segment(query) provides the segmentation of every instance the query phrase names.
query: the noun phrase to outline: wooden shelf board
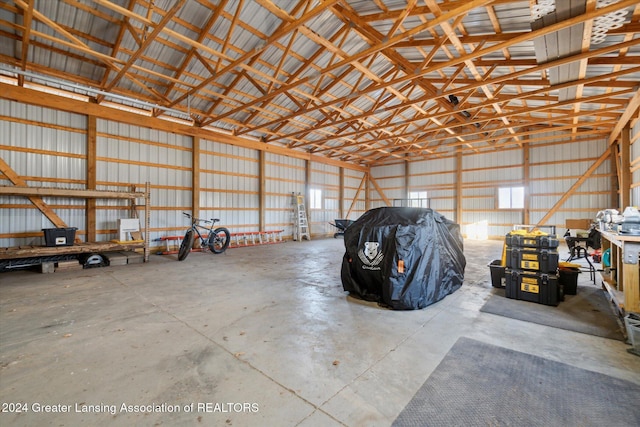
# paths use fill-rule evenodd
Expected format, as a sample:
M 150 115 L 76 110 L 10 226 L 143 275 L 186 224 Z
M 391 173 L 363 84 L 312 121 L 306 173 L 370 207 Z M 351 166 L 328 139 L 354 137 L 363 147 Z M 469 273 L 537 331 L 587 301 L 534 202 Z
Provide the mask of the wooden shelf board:
M 144 243 L 124 243 L 102 242 L 96 242 L 92 243 L 82 243 L 69 246 L 45 247 L 47 246 L 30 246 L 10 247 L 0 248 L 0 260 L 34 257 L 89 253 L 115 251 L 125 251 L 140 248 L 144 248 Z

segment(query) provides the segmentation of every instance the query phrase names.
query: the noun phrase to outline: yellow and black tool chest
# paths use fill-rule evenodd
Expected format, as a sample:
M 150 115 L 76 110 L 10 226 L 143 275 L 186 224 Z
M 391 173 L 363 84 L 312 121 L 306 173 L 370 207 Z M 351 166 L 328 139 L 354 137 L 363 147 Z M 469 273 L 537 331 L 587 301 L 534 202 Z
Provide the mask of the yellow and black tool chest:
M 528 232 L 521 230 L 515 230 L 506 235 L 505 239 L 506 249 L 504 254 L 506 267 L 505 276 L 505 296 L 509 298 L 556 306 L 562 299 L 562 290 L 558 282 L 557 272 L 559 259 L 557 249 L 559 243 L 557 237 L 540 231 Z

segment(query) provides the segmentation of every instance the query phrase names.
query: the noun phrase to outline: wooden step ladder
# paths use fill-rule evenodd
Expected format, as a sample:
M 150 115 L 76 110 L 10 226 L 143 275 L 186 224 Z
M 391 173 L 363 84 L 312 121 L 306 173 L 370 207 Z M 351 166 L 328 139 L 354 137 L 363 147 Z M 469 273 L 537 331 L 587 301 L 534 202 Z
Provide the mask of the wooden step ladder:
M 304 200 L 304 196 L 299 193 L 292 193 L 292 206 L 294 207 L 293 212 L 293 240 L 296 241 L 301 240 L 306 237 L 307 240 L 311 240 L 309 231 L 308 220 Z

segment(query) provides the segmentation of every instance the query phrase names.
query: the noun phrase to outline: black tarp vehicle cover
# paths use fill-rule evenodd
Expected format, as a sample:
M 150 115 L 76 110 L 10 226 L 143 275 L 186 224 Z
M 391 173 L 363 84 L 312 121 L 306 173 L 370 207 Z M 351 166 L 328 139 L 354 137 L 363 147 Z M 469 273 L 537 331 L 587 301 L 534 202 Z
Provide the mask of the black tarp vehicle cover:
M 365 300 L 374 301 L 396 310 L 421 309 L 456 291 L 462 285 L 466 261 L 463 251 L 463 241 L 459 225 L 447 219 L 437 212 L 426 208 L 385 207 L 369 210 L 347 228 L 344 234 L 345 254 L 343 258 L 341 277 L 344 290 Z

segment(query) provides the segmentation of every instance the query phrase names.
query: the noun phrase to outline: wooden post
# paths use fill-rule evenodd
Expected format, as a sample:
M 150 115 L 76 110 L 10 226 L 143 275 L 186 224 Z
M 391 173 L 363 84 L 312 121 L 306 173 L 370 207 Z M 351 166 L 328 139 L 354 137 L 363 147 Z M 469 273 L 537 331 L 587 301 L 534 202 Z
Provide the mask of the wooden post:
M 311 178 L 312 174 L 311 171 L 312 165 L 311 160 L 305 160 L 305 173 L 304 196 L 306 206 L 307 218 L 307 225 L 309 233 L 309 236 L 311 236 L 311 217 L 310 200 Z M 300 240 L 303 239 L 299 236 Z
M 370 171 L 365 173 L 365 189 L 364 187 L 365 195 L 365 211 L 371 210 L 370 209 L 371 202 L 370 191 L 370 187 L 369 183 Z
M 192 209 L 192 215 L 195 217 L 199 217 L 200 199 L 200 139 L 197 135 L 192 138 Z
M 144 261 L 149 262 L 150 244 L 150 236 L 151 230 L 150 226 L 151 204 L 151 193 L 150 195 L 151 188 L 151 184 L 147 181 L 145 184 L 145 215 L 144 228 L 145 232 L 144 245 Z
M 610 183 L 611 181 L 610 190 L 610 208 L 617 208 L 619 203 L 619 172 L 618 163 L 617 144 L 610 145 L 610 154 L 611 174 Z
M 87 115 L 87 141 L 86 176 L 86 189 L 91 190 L 96 190 L 97 180 L 97 119 L 95 115 Z M 86 231 L 85 242 L 97 242 L 96 210 L 96 198 L 90 198 L 86 200 Z
M 530 192 L 530 148 L 528 143 L 523 143 L 523 167 L 524 189 L 524 201 L 523 220 L 523 224 L 530 224 Z
M 626 207 L 630 206 L 631 184 L 630 148 L 630 127 L 628 122 L 621 132 L 620 145 L 620 207 L 621 213 Z
M 456 157 L 456 181 L 455 185 L 456 199 L 455 205 L 456 213 L 456 221 L 461 227 L 462 223 L 462 216 L 463 212 L 462 203 L 462 173 L 463 165 L 462 152 L 457 150 Z
M 265 152 L 261 150 L 259 152 L 259 231 L 266 231 L 265 218 L 265 209 L 266 187 L 266 169 Z
M 410 163 L 409 162 L 405 160 L 404 165 L 404 194 L 403 198 L 406 199 L 410 198 L 409 197 L 410 185 L 410 173 L 409 168 Z
M 344 179 L 345 181 L 344 174 L 344 168 L 340 166 L 339 171 L 339 213 L 338 211 L 339 218 L 344 218 Z

